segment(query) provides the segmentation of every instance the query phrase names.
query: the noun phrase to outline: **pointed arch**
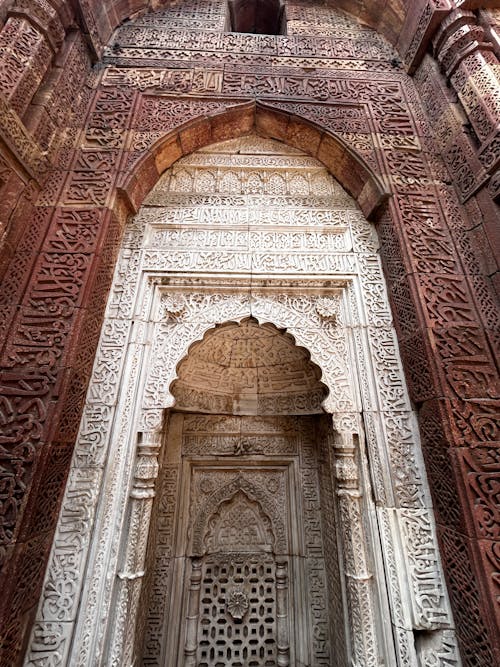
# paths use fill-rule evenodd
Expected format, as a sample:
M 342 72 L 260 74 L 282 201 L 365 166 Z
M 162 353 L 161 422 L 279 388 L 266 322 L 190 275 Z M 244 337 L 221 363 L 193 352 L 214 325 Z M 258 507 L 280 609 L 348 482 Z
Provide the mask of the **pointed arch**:
M 163 172 L 181 157 L 213 143 L 236 138 L 255 132 L 260 136 L 277 140 L 296 148 L 317 159 L 354 199 L 367 219 L 374 220 L 381 207 L 391 194 L 380 176 L 375 173 L 361 156 L 347 145 L 339 136 L 315 123 L 296 114 L 287 112 L 268 103 L 258 101 L 243 103 L 212 114 L 204 114 L 170 131 L 154 143 L 136 165 L 133 173 L 126 174 L 119 189 L 133 213 L 137 212 L 144 198 L 156 183 Z
M 376 618 L 387 617 L 398 627 L 403 613 L 414 613 L 418 627 L 434 627 L 434 618 L 448 619 L 444 587 L 438 566 L 432 573 L 434 589 L 444 594 L 428 602 L 428 561 L 439 562 L 434 546 L 432 515 L 420 509 L 427 506 L 426 489 L 419 465 L 418 445 L 403 379 L 374 243 L 359 234 L 358 259 L 374 259 L 368 264 L 357 261 L 329 265 L 303 298 L 294 288 L 304 289 L 304 271 L 295 269 L 290 280 L 261 285 L 272 288 L 257 295 L 258 282 L 238 278 L 230 283 L 222 309 L 220 301 L 220 275 L 215 276 L 207 292 L 211 300 L 210 314 L 205 299 L 199 300 L 199 278 L 175 286 L 169 268 L 146 258 L 141 246 L 149 238 L 139 223 L 132 237 L 128 236 L 109 303 L 124 303 L 125 311 L 109 311 L 96 362 L 97 373 L 90 393 L 75 454 L 77 474 L 91 460 L 101 467 L 92 498 L 84 502 L 92 506 L 88 538 L 78 555 L 78 564 L 68 566 L 78 573 L 74 599 L 80 610 L 62 623 L 53 618 L 67 598 L 53 602 L 53 592 L 67 572 L 61 566 L 68 541 L 67 516 L 74 516 L 74 498 L 81 478 L 73 473 L 67 488 L 53 555 L 46 579 L 45 599 L 50 599 L 51 609 L 41 606 L 32 642 L 34 656 L 39 646 L 38 629 L 60 627 L 61 636 L 76 638 L 67 643 L 74 659 L 94 665 L 93 650 L 108 651 L 107 662 L 126 663 L 133 650 L 133 640 L 123 645 L 123 636 L 134 637 L 137 605 L 130 597 L 131 581 L 139 594 L 144 570 L 147 524 L 159 464 L 165 408 L 171 407 L 169 389 L 178 361 L 187 353 L 192 341 L 201 339 L 209 326 L 250 316 L 286 330 L 300 346 L 310 351 L 311 361 L 321 368 L 324 385 L 333 388 L 324 407 L 334 418 L 335 430 L 347 437 L 338 444 L 339 460 L 336 473 L 342 483 L 343 541 L 347 557 L 356 552 L 349 569 L 349 584 L 352 588 L 354 649 L 361 663 L 376 650 Z M 376 573 L 371 571 L 370 541 L 361 522 L 361 479 L 374 481 L 377 496 L 388 518 Z M 226 114 L 203 120 L 201 133 L 186 136 L 186 142 L 208 144 L 219 131 L 221 140 L 235 135 Z M 277 116 L 283 125 L 271 128 L 251 105 L 245 105 L 246 115 L 234 115 L 234 122 L 247 118 L 247 132 L 263 124 L 268 136 L 278 136 L 280 126 L 286 134 L 292 120 Z M 394 616 L 389 616 L 385 572 L 397 582 L 396 564 L 401 569 L 406 588 L 394 593 Z M 118 351 L 111 400 L 108 384 L 102 382 L 101 367 L 108 373 L 109 346 Z M 418 518 L 405 514 L 400 521 L 393 511 L 392 498 L 406 508 L 411 493 L 410 508 L 418 502 Z M 358 469 L 355 454 L 366 456 L 360 408 L 366 409 L 369 455 Z M 425 552 L 413 553 L 413 528 L 426 531 Z M 120 617 L 104 631 L 95 618 L 106 618 L 111 607 L 120 610 Z M 376 577 L 381 587 L 380 608 L 372 605 L 371 583 Z M 391 635 L 383 642 L 390 654 L 384 662 L 397 664 Z M 161 255 L 169 258 L 175 244 L 167 242 Z M 106 584 L 113 578 L 106 573 L 119 573 L 113 589 Z M 108 552 L 108 545 L 120 542 L 124 547 Z M 210 259 L 208 268 L 217 273 L 218 263 Z M 99 610 L 91 603 L 99 589 Z M 252 299 L 244 298 L 249 284 L 253 290 Z M 94 429 L 98 430 L 99 446 L 94 448 Z M 195 309 L 190 307 L 189 295 L 195 294 Z M 370 510 L 364 514 L 377 520 L 378 515 Z M 423 594 L 427 603 L 421 610 L 420 599 Z M 349 319 L 349 312 L 366 315 Z M 138 264 L 134 258 L 142 256 L 147 261 Z M 369 534 L 378 535 L 376 523 Z M 206 126 L 213 134 L 203 137 Z M 399 445 L 404 434 L 403 455 Z M 424 584 L 419 574 L 426 571 Z

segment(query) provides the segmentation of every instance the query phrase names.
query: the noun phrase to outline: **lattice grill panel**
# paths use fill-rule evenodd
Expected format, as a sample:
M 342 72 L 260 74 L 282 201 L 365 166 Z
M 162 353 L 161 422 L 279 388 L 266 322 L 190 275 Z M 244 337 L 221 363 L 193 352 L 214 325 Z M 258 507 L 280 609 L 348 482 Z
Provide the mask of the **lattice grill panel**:
M 273 667 L 277 665 L 276 609 L 276 564 L 272 558 L 258 554 L 227 554 L 220 558 L 210 557 L 203 563 L 198 638 L 198 652 L 197 663 L 198 667 Z

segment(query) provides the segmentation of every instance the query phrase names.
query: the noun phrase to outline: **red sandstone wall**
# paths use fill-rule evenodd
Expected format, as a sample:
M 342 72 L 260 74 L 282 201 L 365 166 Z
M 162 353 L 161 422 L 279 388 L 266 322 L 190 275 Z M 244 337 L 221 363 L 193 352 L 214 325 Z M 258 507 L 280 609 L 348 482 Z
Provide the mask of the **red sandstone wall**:
M 177 158 L 211 142 L 246 132 L 255 125 L 261 133 L 306 149 L 323 161 L 368 212 L 381 193 L 366 191 L 367 169 L 379 174 L 394 196 L 378 218 L 381 250 L 412 398 L 420 408 L 420 425 L 446 571 L 465 664 L 488 667 L 500 661 L 498 624 L 499 548 L 498 376 L 493 357 L 499 350 L 495 288 L 498 283 L 497 249 L 498 145 L 498 67 L 491 29 L 495 22 L 491 14 L 451 13 L 451 1 L 411 3 L 408 12 L 390 2 L 382 28 L 399 48 L 399 57 L 415 75 L 416 87 L 389 55 L 374 56 L 348 70 L 311 73 L 273 70 L 265 59 L 272 54 L 263 39 L 260 53 L 251 50 L 257 42 L 230 37 L 211 48 L 210 76 L 196 71 L 186 55 L 181 68 L 169 68 L 169 58 L 155 71 L 145 55 L 131 74 L 127 51 L 144 49 L 139 36 L 124 51 L 108 54 L 109 68 L 90 70 L 90 59 L 101 52 L 118 21 L 145 7 L 145 2 L 76 2 L 74 15 L 69 2 L 0 1 L 1 34 L 0 101 L 0 232 L 2 239 L 0 426 L 0 521 L 2 665 L 16 665 L 37 598 L 81 412 L 122 227 L 128 211 L 137 208 L 162 171 Z M 368 44 L 332 44 L 317 39 L 314 49 L 331 59 L 358 60 Z M 359 166 L 327 133 L 347 134 L 366 167 Z M 311 37 L 292 39 L 283 57 L 308 53 Z M 233 66 L 236 47 L 246 71 Z M 366 5 L 355 3 L 358 13 L 368 22 Z M 428 47 L 438 59 L 421 58 Z M 182 51 L 198 48 L 189 42 Z

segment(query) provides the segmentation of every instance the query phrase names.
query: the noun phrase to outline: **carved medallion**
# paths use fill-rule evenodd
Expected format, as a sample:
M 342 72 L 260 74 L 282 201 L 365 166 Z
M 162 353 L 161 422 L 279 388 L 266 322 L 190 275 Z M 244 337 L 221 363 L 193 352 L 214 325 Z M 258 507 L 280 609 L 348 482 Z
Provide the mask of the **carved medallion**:
M 237 620 L 241 620 L 246 614 L 248 612 L 249 604 L 248 596 L 240 589 L 232 589 L 229 593 L 226 605 L 226 609 L 233 619 Z

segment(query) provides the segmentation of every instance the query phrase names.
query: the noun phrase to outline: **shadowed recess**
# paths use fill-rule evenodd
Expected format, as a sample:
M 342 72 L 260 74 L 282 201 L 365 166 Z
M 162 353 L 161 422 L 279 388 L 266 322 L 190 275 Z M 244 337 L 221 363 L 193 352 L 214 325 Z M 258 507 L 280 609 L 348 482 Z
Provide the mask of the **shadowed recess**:
M 176 400 L 176 409 L 213 413 L 250 415 L 255 414 L 317 414 L 323 412 L 322 404 L 328 393 L 326 386 L 320 381 L 321 371 L 317 365 L 311 362 L 309 353 L 305 348 L 297 346 L 292 336 L 270 324 L 261 325 L 253 318 L 248 318 L 239 323 L 229 322 L 210 330 L 201 341 L 193 343 L 187 356 L 179 364 L 177 377 L 172 386 L 172 393 Z
M 234 32 L 264 34 L 279 34 L 282 14 L 279 0 L 233 0 L 229 2 L 229 7 L 231 19 L 231 27 Z

